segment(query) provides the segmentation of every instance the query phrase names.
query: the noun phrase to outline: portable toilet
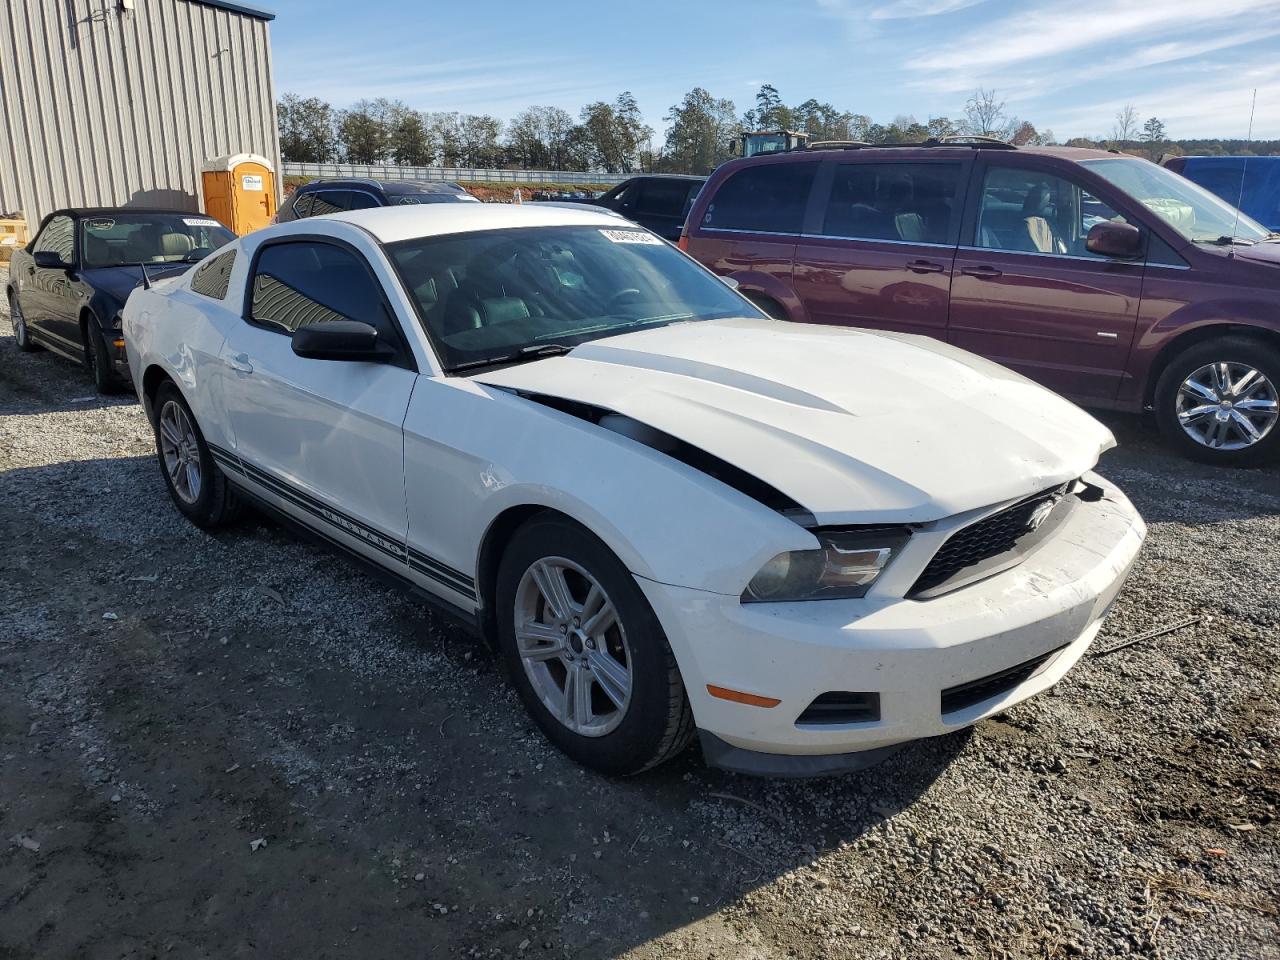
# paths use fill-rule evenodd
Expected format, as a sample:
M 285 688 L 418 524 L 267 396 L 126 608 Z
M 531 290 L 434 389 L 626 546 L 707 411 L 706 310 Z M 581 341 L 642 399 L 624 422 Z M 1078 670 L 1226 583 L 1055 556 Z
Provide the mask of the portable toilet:
M 208 160 L 203 166 L 202 177 L 206 212 L 221 222 L 238 235 L 244 235 L 269 224 L 276 211 L 276 191 L 273 168 L 269 160 L 259 155 L 248 153 L 237 153 Z

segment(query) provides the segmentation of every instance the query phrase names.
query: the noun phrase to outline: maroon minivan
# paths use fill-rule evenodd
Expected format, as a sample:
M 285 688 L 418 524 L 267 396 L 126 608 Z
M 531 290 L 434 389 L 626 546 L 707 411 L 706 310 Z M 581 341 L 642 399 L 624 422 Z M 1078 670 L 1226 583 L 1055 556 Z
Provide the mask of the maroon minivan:
M 803 150 L 731 161 L 715 171 L 692 208 L 679 245 L 714 272 L 738 280 L 739 289 L 769 314 L 792 321 L 863 326 L 936 337 L 1011 367 L 1083 405 L 1136 412 L 1152 408 L 1165 435 L 1188 456 L 1214 463 L 1252 466 L 1280 456 L 1280 238 L 1189 180 L 1148 161 L 1100 150 L 1022 147 L 976 140 L 905 146 Z

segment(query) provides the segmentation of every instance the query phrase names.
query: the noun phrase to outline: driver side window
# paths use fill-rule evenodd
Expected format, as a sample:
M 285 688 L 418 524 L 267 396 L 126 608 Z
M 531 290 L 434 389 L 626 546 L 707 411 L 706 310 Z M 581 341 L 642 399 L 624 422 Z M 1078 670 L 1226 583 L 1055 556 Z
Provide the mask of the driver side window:
M 986 172 L 981 193 L 974 245 L 980 248 L 1040 254 L 1106 259 L 1087 251 L 1086 240 L 1089 230 L 1096 224 L 1105 220 L 1123 221 L 1116 211 L 1086 192 L 1077 183 L 1039 170 L 992 166 Z
M 57 216 L 52 218 L 38 236 L 33 247 L 33 252 L 55 252 L 63 262 L 69 264 L 74 262 L 74 244 L 75 229 L 74 222 L 69 216 Z
M 272 244 L 261 251 L 255 263 L 248 320 L 287 336 L 299 328 L 344 320 L 353 320 L 373 325 L 386 343 L 399 344 L 398 334 L 386 307 L 382 289 L 361 256 L 343 247 L 315 241 L 296 241 Z

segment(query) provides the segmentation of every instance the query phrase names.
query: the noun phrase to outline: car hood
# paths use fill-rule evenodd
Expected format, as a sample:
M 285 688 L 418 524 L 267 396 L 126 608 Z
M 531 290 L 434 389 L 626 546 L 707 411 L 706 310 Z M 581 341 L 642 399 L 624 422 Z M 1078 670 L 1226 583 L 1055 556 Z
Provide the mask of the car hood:
M 81 270 L 81 278 L 96 290 L 116 300 L 119 305 L 123 305 L 132 291 L 142 283 L 142 267 L 135 265 L 109 267 L 88 268 Z M 190 267 L 190 262 L 163 267 L 151 266 L 147 268 L 147 275 L 151 281 L 172 276 L 185 271 Z
M 1237 245 L 1230 248 L 1236 258 L 1252 262 L 1264 263 L 1273 266 L 1280 265 L 1280 242 L 1267 241 L 1250 245 Z
M 473 378 L 490 385 L 596 405 L 631 417 L 702 449 L 770 484 L 810 511 L 820 524 L 924 522 L 1035 493 L 1082 475 L 1115 440 L 1108 430 L 1076 406 L 1008 369 L 926 337 L 744 318 L 670 325 L 589 342 L 566 355 L 483 373 Z

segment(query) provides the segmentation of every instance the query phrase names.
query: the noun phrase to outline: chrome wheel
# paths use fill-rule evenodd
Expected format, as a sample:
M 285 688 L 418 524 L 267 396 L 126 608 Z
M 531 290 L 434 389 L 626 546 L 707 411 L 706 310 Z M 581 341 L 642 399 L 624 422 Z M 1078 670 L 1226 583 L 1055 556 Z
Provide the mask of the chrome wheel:
M 185 503 L 194 504 L 199 498 L 202 487 L 202 473 L 200 453 L 194 429 L 184 408 L 177 401 L 169 400 L 161 409 L 158 424 L 160 454 L 166 471 L 174 490 Z
M 25 319 L 16 296 L 11 294 L 9 298 L 10 317 L 17 346 L 21 349 L 25 349 L 29 344 L 29 336 L 26 326 Z
M 1184 431 L 1199 444 L 1215 450 L 1240 450 L 1258 443 L 1273 429 L 1280 415 L 1276 386 L 1261 372 L 1248 364 L 1224 361 L 1204 365 L 1192 372 L 1179 387 L 1175 408 L 1178 420 Z
M 557 720 L 574 733 L 590 737 L 607 735 L 623 721 L 632 696 L 632 662 L 626 635 L 611 599 L 593 576 L 575 562 L 556 556 L 536 560 L 524 573 L 517 588 L 514 607 L 516 648 L 524 669 L 537 697 Z

